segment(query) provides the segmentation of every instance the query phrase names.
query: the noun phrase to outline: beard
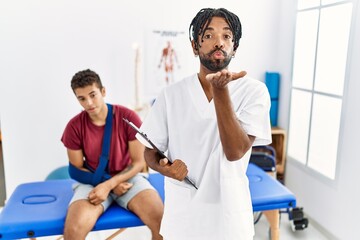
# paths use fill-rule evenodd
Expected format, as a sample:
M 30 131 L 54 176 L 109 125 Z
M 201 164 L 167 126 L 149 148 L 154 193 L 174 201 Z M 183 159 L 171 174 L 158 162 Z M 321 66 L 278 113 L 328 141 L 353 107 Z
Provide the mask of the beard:
M 216 72 L 220 71 L 226 68 L 228 68 L 227 67 L 231 61 L 231 56 L 224 51 L 220 49 L 216 49 L 206 54 L 199 54 L 199 57 L 201 64 L 211 71 Z M 223 54 L 224 55 L 224 59 L 211 59 L 212 54 L 217 51 L 221 51 Z

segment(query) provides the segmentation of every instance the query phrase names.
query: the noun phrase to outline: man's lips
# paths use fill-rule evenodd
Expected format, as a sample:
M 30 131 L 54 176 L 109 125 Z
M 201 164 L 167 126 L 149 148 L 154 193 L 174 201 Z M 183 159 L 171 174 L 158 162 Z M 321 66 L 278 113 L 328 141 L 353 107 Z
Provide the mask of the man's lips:
M 215 50 L 213 51 L 212 51 L 210 55 L 214 56 L 214 57 L 219 59 L 220 58 L 222 59 L 223 58 L 227 55 L 226 54 L 224 51 L 220 50 Z
M 97 108 L 94 107 L 92 108 L 88 108 L 87 110 L 88 112 L 92 112 Z

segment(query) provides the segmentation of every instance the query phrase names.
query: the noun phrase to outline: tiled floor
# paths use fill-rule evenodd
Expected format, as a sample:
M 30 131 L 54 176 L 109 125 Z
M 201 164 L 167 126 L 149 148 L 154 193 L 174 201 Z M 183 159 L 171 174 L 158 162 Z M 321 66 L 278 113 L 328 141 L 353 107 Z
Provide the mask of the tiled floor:
M 304 230 L 294 232 L 291 227 L 291 223 L 288 219 L 288 215 L 283 213 L 281 217 L 280 232 L 280 239 L 283 240 L 327 240 L 327 238 L 309 222 L 309 227 Z M 151 235 L 149 229 L 145 227 L 128 228 L 122 233 L 113 239 L 120 240 L 151 240 Z M 255 226 L 255 236 L 254 240 L 265 240 L 269 239 L 269 226 L 264 216 L 260 220 Z M 117 231 L 115 230 L 109 230 L 105 231 L 91 232 L 86 239 L 91 240 L 101 240 L 105 239 Z M 1 148 L 0 144 L 0 188 L 3 187 L 1 183 L 1 179 L 3 179 L 2 163 Z M 56 239 L 56 236 L 52 236 L 50 237 L 44 237 L 36 238 L 39 240 L 52 240 Z M 0 202 L 4 200 L 5 196 L 0 196 Z M 1 213 L 1 206 L 0 211 Z
M 280 233 L 280 239 L 283 240 L 329 240 L 322 233 L 309 223 L 308 227 L 304 230 L 296 231 L 292 231 L 291 223 L 288 219 L 288 215 L 283 213 L 281 218 Z M 149 230 L 145 227 L 139 227 L 137 228 L 128 229 L 114 239 L 118 240 L 150 240 L 151 238 Z M 265 240 L 269 239 L 269 226 L 264 216 L 262 216 L 259 222 L 255 226 L 255 235 L 254 240 Z M 97 239 L 104 239 L 115 231 L 102 231 L 104 232 L 94 233 L 92 234 L 97 234 L 97 236 L 93 235 L 87 239 L 95 239 L 94 237 L 98 237 Z
M 283 240 L 328 240 L 328 238 L 311 224 L 311 221 L 309 221 L 308 227 L 303 230 L 293 231 L 291 222 L 288 218 L 288 214 L 284 213 L 281 214 L 280 229 L 280 239 Z M 255 226 L 255 236 L 254 240 L 264 240 L 269 239 L 269 226 L 264 215 L 260 220 Z
M 288 219 L 288 214 L 282 214 L 280 225 L 280 239 L 283 240 L 329 240 L 322 233 L 313 226 L 310 221 L 308 227 L 304 230 L 296 231 L 292 231 L 291 223 Z M 122 233 L 113 239 L 115 240 L 151 240 L 151 235 L 149 229 L 146 226 L 127 229 Z M 262 216 L 258 223 L 255 226 L 255 235 L 254 240 L 265 240 L 269 239 L 269 226 L 264 216 Z M 117 231 L 118 230 L 108 230 L 104 231 L 92 232 L 88 235 L 87 240 L 101 240 L 105 239 Z M 36 238 L 39 240 L 53 240 L 57 239 L 57 236 L 52 236 L 50 237 L 44 237 Z
M 315 240 L 327 240 L 327 238 L 309 222 L 309 227 L 304 230 L 292 232 L 291 223 L 288 219 L 288 214 L 283 213 L 281 217 L 280 232 L 280 240 L 309 240 L 307 239 Z M 143 226 L 143 227 L 130 228 L 126 230 L 115 238 L 115 240 L 151 240 L 151 234 L 148 228 Z M 264 216 L 262 216 L 259 222 L 255 226 L 255 236 L 254 240 L 265 240 L 269 239 L 269 226 Z M 114 233 L 117 230 L 109 230 L 105 231 L 92 232 L 88 235 L 87 240 L 101 240 L 105 239 Z M 36 238 L 39 240 L 53 240 L 57 238 L 55 235 L 50 237 L 42 237 Z M 1 213 L 1 206 L 0 211 Z M 0 173 L 1 176 L 1 170 Z

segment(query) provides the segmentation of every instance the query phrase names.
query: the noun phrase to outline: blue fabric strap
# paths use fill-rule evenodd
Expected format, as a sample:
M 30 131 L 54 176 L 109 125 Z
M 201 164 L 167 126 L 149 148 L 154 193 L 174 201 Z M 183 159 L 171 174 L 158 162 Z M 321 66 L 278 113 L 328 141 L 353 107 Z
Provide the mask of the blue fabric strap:
M 69 174 L 71 178 L 77 181 L 82 183 L 87 184 L 93 185 L 94 172 L 90 172 L 81 170 L 69 163 Z M 111 178 L 111 177 L 109 174 L 105 173 L 102 177 L 101 181 L 99 183 L 107 180 Z
M 79 169 L 74 166 L 69 162 L 69 175 L 74 179 L 82 183 L 89 184 L 95 186 L 111 177 L 107 172 L 107 168 L 108 164 L 110 149 L 111 138 L 112 128 L 112 122 L 113 114 L 112 105 L 107 104 L 108 108 L 108 112 L 105 125 L 103 140 L 102 148 L 102 152 L 100 157 L 98 166 L 94 172 L 87 172 Z
M 113 114 L 112 105 L 108 104 L 107 103 L 108 108 L 108 112 L 105 125 L 103 140 L 102 149 L 102 153 L 100 157 L 98 166 L 94 174 L 94 176 L 92 182 L 94 186 L 102 182 L 102 178 L 104 174 L 105 174 L 107 169 L 109 156 L 111 139 L 112 125 L 112 119 Z

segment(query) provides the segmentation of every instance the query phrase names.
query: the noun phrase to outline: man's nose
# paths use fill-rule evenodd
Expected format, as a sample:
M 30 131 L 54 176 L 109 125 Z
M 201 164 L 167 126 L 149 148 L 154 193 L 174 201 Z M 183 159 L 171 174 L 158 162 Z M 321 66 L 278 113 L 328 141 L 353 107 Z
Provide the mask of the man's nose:
M 93 102 L 91 98 L 87 98 L 89 99 L 86 99 L 86 104 L 87 106 L 91 106 Z
M 215 39 L 214 48 L 222 49 L 224 47 L 224 43 L 223 39 L 220 38 L 222 37 L 218 37 Z

